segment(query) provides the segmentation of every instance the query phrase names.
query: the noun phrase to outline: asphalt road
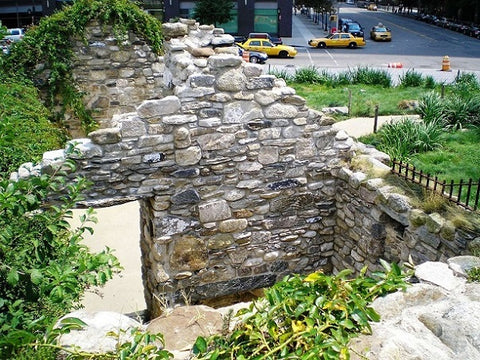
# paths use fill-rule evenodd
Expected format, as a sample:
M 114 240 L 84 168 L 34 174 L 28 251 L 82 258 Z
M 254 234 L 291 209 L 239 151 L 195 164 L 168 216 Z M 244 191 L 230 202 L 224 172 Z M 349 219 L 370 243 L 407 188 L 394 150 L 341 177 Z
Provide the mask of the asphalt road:
M 480 40 L 446 29 L 429 24 L 401 15 L 383 11 L 370 11 L 347 5 L 340 9 L 340 17 L 350 18 L 358 22 L 364 27 L 367 43 L 365 47 L 354 49 L 319 49 L 308 46 L 307 41 L 313 37 L 322 37 L 326 34 L 321 24 L 316 24 L 310 19 L 303 15 L 296 15 L 293 19 L 293 36 L 289 38 L 283 38 L 285 44 L 295 45 L 299 52 L 294 59 L 288 59 L 270 58 L 267 63 L 271 66 L 283 66 L 294 68 L 309 66 L 315 66 L 325 68 L 346 68 L 358 66 L 387 67 L 389 63 L 402 63 L 404 68 L 440 70 L 444 56 L 449 56 L 452 69 L 466 71 L 480 71 Z M 380 22 L 391 28 L 393 40 L 389 42 L 376 42 L 369 39 L 369 29 Z

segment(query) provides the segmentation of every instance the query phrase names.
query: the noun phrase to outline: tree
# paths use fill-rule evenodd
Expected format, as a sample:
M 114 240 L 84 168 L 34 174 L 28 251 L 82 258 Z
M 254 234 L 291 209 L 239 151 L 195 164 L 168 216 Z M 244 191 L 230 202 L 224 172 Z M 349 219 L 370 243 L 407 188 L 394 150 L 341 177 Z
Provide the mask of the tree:
M 232 19 L 232 15 L 231 11 L 234 7 L 234 3 L 229 0 L 199 0 L 201 1 L 196 1 L 194 11 L 194 18 L 199 22 L 203 24 L 213 24 L 215 27 L 219 24 L 224 24 Z

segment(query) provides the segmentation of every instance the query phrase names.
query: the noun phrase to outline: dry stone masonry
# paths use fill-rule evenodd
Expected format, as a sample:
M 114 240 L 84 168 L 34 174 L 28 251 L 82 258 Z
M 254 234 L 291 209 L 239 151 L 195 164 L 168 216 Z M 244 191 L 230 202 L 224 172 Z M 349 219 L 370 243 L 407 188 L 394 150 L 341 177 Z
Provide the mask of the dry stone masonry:
M 153 61 L 144 44 L 131 50 L 138 55 L 132 64 L 132 55 L 114 46 L 100 47 L 93 43 L 79 53 L 102 52 L 101 59 L 117 59 L 115 72 L 95 70 L 96 61 L 105 67 L 105 61 L 84 57 L 85 70 L 76 73 L 80 83 L 91 84 L 92 76 L 105 82 L 105 86 L 89 86 L 91 104 L 114 104 L 114 98 L 123 99 L 125 107 L 117 107 L 118 113 L 101 121 L 102 128 L 72 142 L 80 153 L 74 156 L 79 168 L 73 176 L 85 176 L 94 182 L 83 205 L 98 207 L 135 200 L 141 203 L 141 244 L 145 292 L 148 308 L 153 317 L 161 313 L 163 305 L 181 302 L 185 296 L 193 302 L 272 285 L 285 274 L 310 272 L 320 269 L 335 271 L 346 267 L 361 269 L 366 263 L 375 269 L 379 259 L 406 261 L 411 254 L 418 261 L 443 259 L 447 256 L 467 252 L 467 244 L 475 235 L 461 233 L 437 216 L 424 214 L 413 209 L 406 198 L 384 184 L 382 179 L 351 170 L 351 156 L 362 157 L 377 171 L 388 172 L 385 155 L 356 143 L 343 131 L 338 132 L 331 127 L 332 119 L 306 106 L 305 101 L 281 79 L 265 74 L 263 66 L 243 62 L 230 36 L 211 26 L 200 26 L 189 19 L 176 23 L 163 24 L 166 40 L 163 64 Z M 64 160 L 65 150 L 46 153 L 42 164 L 36 167 L 26 164 L 13 176 L 24 176 L 48 169 Z M 137 85 L 157 82 L 156 71 L 150 72 L 151 67 L 162 70 L 163 83 L 147 91 L 137 89 Z M 137 65 L 146 59 L 139 74 Z M 139 90 L 147 99 L 134 95 Z

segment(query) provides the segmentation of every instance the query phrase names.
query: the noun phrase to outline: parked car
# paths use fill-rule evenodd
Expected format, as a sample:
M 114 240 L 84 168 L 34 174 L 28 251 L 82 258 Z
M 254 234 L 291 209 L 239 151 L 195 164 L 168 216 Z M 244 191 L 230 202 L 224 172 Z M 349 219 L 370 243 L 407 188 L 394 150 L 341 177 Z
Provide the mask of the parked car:
M 255 38 L 266 39 L 270 41 L 272 43 L 278 45 L 282 45 L 283 43 L 282 39 L 280 37 L 276 37 L 268 33 L 250 33 L 248 37 L 249 38 Z
M 255 38 L 251 38 L 240 44 L 245 50 L 254 51 L 264 52 L 269 56 L 277 56 L 286 58 L 287 57 L 295 57 L 298 51 L 294 47 L 285 45 L 276 45 L 265 39 Z
M 248 51 L 249 57 L 249 62 L 252 63 L 258 63 L 263 64 L 268 60 L 268 56 L 266 53 L 262 52 L 246 50 L 240 45 L 239 44 L 235 44 L 238 48 L 240 57 L 241 56 L 245 53 L 243 52 Z
M 349 33 L 334 33 L 322 38 L 315 38 L 308 41 L 308 44 L 313 47 L 321 48 L 332 47 L 342 47 L 355 48 L 361 46 L 365 46 L 367 41 L 362 37 L 356 37 Z
M 15 41 L 19 41 L 24 37 L 25 31 L 23 28 L 10 28 L 12 29 L 7 29 L 7 34 L 4 38 L 5 40 L 9 40 L 13 42 Z
M 10 50 L 11 41 L 10 40 L 2 39 L 0 41 L 0 47 L 2 51 L 3 54 L 9 54 Z
M 392 39 L 391 30 L 383 25 L 383 24 L 379 23 L 379 24 L 373 27 L 372 28 L 370 32 L 370 38 L 375 41 L 391 41 Z
M 352 34 L 353 36 L 358 37 L 364 37 L 364 31 L 362 26 L 357 22 L 348 22 L 350 23 L 342 24 L 344 25 L 340 28 L 342 32 L 347 32 Z
M 343 25 L 348 24 L 346 23 L 351 23 L 356 22 L 353 19 L 349 18 L 339 18 L 338 21 L 338 28 L 341 29 L 342 29 Z

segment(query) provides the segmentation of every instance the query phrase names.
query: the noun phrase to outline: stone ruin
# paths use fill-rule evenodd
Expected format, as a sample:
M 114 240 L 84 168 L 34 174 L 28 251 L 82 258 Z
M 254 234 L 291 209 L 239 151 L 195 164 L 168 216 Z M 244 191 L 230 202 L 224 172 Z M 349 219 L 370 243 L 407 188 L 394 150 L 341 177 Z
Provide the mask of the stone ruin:
M 477 235 L 458 229 L 437 214 L 427 214 L 412 208 L 407 198 L 386 183 L 381 177 L 352 169 L 351 158 L 368 163 L 369 173 L 384 175 L 389 172 L 386 155 L 356 142 L 343 131 L 334 130 L 331 118 L 306 106 L 305 101 L 281 79 L 265 73 L 264 66 L 244 62 L 233 45 L 233 38 L 210 26 L 201 26 L 188 19 L 176 23 L 163 24 L 166 40 L 164 57 L 153 56 L 146 43 L 135 38 L 128 47 L 119 47 L 92 37 L 89 48 L 79 43 L 76 77 L 89 93 L 86 101 L 103 115 L 100 129 L 72 142 L 81 153 L 73 156 L 79 168 L 71 177 L 83 176 L 94 182 L 81 206 L 103 207 L 138 199 L 141 206 L 141 234 L 142 270 L 147 306 L 152 317 L 159 315 L 164 305 L 178 303 L 186 295 L 192 303 L 269 286 L 290 273 L 309 273 L 320 269 L 330 272 L 348 267 L 358 271 L 367 264 L 372 271 L 378 269 L 380 257 L 389 261 L 437 261 L 468 252 L 468 245 Z M 65 150 L 48 152 L 38 167 L 22 166 L 14 177 L 47 170 L 65 159 Z

